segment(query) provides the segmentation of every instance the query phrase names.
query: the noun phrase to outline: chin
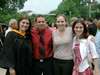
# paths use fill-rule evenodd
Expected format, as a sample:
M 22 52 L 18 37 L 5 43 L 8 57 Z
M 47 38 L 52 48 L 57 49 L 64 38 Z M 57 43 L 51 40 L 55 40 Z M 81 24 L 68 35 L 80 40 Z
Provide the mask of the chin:
M 76 34 L 77 37 L 80 37 L 82 35 Z

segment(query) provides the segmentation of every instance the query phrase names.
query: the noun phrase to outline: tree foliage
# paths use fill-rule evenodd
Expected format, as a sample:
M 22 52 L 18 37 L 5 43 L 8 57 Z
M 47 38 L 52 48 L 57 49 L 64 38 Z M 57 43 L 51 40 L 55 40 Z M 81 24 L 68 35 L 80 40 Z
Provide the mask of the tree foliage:
M 96 13 L 100 13 L 100 4 L 95 1 L 91 3 L 90 1 L 91 0 L 63 0 L 61 4 L 58 6 L 57 10 L 52 11 L 51 13 L 60 14 L 64 14 L 70 17 L 76 16 L 79 17 L 89 17 L 89 14 L 93 15 L 91 16 L 95 18 L 96 17 Z M 90 5 L 91 4 L 91 13 L 89 13 Z
M 26 0 L 1 0 L 0 3 L 0 9 L 3 10 L 8 9 L 12 9 L 14 10 L 17 9 L 15 10 L 23 8 L 24 4 L 25 1 L 28 1 Z
M 28 1 L 26 0 L 0 0 L 0 22 L 5 22 L 6 24 L 9 20 L 9 19 L 13 18 L 17 18 L 19 14 L 18 12 L 17 14 L 17 10 L 22 9 L 24 5 L 25 1 Z

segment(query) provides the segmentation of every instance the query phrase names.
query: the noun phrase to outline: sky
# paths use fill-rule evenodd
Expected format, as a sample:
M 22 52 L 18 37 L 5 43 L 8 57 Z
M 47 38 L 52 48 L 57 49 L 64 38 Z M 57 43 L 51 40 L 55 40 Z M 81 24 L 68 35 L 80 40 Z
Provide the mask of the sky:
M 100 4 L 100 0 L 95 0 L 98 1 Z
M 63 1 L 61 0 L 27 0 L 24 4 L 24 8 L 21 10 L 19 11 L 26 11 L 30 10 L 35 14 L 48 14 L 49 12 L 54 10 L 57 9 L 58 5 Z M 100 4 L 100 0 L 95 0 L 98 1 Z
M 57 9 L 58 5 L 63 1 L 61 0 L 29 0 L 25 2 L 24 7 L 22 10 L 19 11 L 23 11 L 32 10 L 33 13 L 38 14 L 48 14 L 49 12 L 54 10 Z

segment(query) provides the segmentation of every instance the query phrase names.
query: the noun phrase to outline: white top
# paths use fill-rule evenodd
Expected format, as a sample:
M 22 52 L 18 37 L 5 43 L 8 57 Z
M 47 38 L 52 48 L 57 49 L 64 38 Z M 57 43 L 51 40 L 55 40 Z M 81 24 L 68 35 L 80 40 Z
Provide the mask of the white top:
M 7 69 L 1 68 L 0 69 L 0 75 L 6 75 Z
M 91 35 L 89 35 L 87 39 L 95 43 L 95 36 Z
M 67 60 L 72 60 L 73 58 L 72 53 L 73 55 L 72 50 L 72 40 L 73 42 L 72 37 L 72 31 L 71 27 L 67 27 L 65 30 L 64 35 L 62 36 L 59 35 L 59 31 L 58 30 L 54 32 L 53 33 L 53 43 L 54 47 L 53 45 L 54 49 L 54 58 L 58 59 Z
M 9 27 L 8 28 L 5 32 L 5 38 L 6 36 L 10 30 L 11 31 L 13 30 L 11 29 L 13 28 Z
M 91 59 L 99 58 L 98 54 L 97 54 L 97 52 L 96 52 L 96 47 L 95 47 L 95 44 L 89 40 L 86 39 L 82 39 L 79 41 L 80 42 L 80 54 L 81 54 L 81 58 L 82 58 L 81 64 L 79 65 L 79 72 L 82 72 L 85 71 L 90 65 L 89 65 L 89 57 L 91 55 Z M 74 43 L 73 43 L 73 46 L 74 46 Z M 91 51 L 91 52 L 90 52 Z M 90 54 L 91 53 L 91 54 Z

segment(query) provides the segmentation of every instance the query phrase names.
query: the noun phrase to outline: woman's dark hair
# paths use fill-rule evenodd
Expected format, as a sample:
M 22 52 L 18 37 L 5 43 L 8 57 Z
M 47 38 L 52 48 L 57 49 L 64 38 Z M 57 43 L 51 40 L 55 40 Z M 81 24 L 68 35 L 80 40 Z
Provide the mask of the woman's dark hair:
M 75 31 L 74 30 L 75 26 L 77 23 L 81 23 L 83 25 L 84 29 L 83 34 L 82 32 L 81 38 L 87 38 L 88 37 L 87 33 L 88 31 L 87 30 L 86 23 L 85 25 L 84 21 L 80 20 L 76 20 L 73 24 L 72 27 L 73 35 L 75 35 Z
M 97 25 L 96 27 L 95 23 L 91 23 L 93 24 L 89 24 L 87 28 L 88 28 L 88 30 L 89 34 L 95 36 L 97 31 Z
M 20 22 L 25 19 L 27 19 L 29 22 L 29 27 L 27 31 L 26 30 L 26 35 L 31 35 L 31 30 L 32 24 L 31 26 L 31 21 L 27 16 L 23 16 L 19 18 L 21 19 L 18 20 L 18 30 L 19 28 Z
M 2 32 L 2 26 L 0 24 L 0 32 Z

